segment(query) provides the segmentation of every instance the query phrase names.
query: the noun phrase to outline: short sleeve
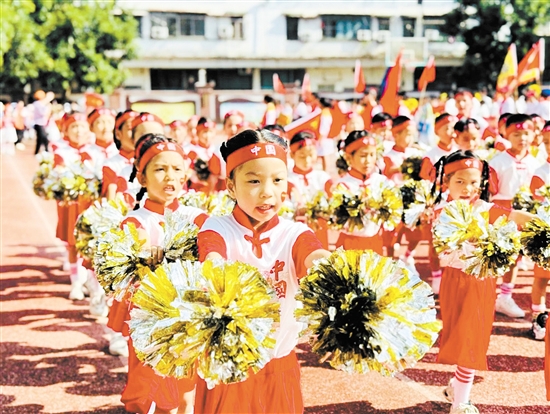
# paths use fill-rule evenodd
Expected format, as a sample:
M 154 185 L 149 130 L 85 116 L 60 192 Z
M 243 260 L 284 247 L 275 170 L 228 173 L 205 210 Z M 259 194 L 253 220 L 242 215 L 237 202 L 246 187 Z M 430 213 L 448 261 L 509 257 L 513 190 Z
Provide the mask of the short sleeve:
M 490 223 L 494 223 L 499 217 L 504 216 L 508 217 L 511 213 L 511 209 L 496 205 L 494 205 L 490 208 L 489 213 L 489 221 Z
M 540 177 L 535 175 L 534 177 L 533 175 L 530 185 L 530 189 L 533 194 L 535 194 L 536 190 L 537 190 L 545 185 L 545 182 Z M 535 197 L 537 197 L 536 194 Z
M 420 172 L 419 174 L 421 178 L 426 180 L 433 181 L 435 178 L 435 174 L 432 172 L 434 168 L 434 166 L 429 157 L 424 157 L 422 161 L 421 166 Z
M 221 162 L 219 158 L 216 154 L 213 154 L 209 161 L 208 162 L 208 168 L 211 173 L 212 174 L 218 176 L 221 174 Z
M 143 226 L 142 224 L 137 218 L 133 217 L 128 217 L 121 223 L 120 227 L 121 229 L 126 225 L 130 224 L 131 223 L 135 225 L 136 229 L 143 228 Z
M 209 214 L 203 213 L 199 215 L 194 219 L 194 224 L 200 229 L 203 225 L 206 220 L 209 216 L 207 215 Z
M 310 254 L 318 250 L 322 250 L 323 248 L 322 244 L 311 230 L 308 230 L 299 235 L 292 249 L 292 256 L 295 266 L 297 278 L 303 278 L 307 273 L 307 268 L 305 264 L 305 261 Z
M 199 254 L 199 261 L 203 263 L 209 253 L 215 252 L 221 255 L 225 259 L 227 259 L 227 249 L 224 238 L 218 233 L 212 230 L 207 230 L 199 232 L 197 241 Z
M 499 189 L 499 183 L 498 174 L 496 170 L 492 167 L 490 167 L 489 178 L 489 192 L 493 195 L 497 194 Z
M 325 192 L 329 198 L 332 197 L 332 189 L 334 185 L 333 181 L 329 178 L 325 183 L 325 184 L 324 188 Z

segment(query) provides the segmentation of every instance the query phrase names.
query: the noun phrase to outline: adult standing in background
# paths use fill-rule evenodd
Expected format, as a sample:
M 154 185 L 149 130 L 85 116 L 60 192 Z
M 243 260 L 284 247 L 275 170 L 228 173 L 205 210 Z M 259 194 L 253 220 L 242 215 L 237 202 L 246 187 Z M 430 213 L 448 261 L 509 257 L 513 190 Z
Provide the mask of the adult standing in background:
M 37 90 L 34 95 L 35 102 L 33 103 L 34 111 L 34 127 L 36 131 L 36 145 L 35 154 L 39 153 L 41 147 L 44 146 L 45 151 L 48 151 L 48 147 L 49 141 L 46 129 L 51 113 L 51 108 L 50 103 L 53 98 L 53 94 L 47 94 L 42 90 Z
M 17 140 L 15 144 L 15 147 L 20 150 L 24 150 L 25 146 L 22 142 L 24 137 L 24 133 L 26 128 L 26 122 L 27 111 L 24 102 L 21 100 L 19 100 L 13 112 L 13 121 L 14 125 L 17 135 Z

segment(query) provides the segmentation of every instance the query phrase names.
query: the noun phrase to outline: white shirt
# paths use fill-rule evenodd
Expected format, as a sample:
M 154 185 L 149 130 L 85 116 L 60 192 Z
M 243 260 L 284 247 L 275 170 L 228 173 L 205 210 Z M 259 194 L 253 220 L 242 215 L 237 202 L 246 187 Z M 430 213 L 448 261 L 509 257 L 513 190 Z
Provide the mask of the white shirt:
M 298 334 L 303 328 L 302 324 L 297 322 L 294 315 L 297 304 L 295 298 L 299 285 L 292 253 L 295 242 L 301 234 L 307 231 L 311 231 L 305 224 L 293 222 L 279 217 L 279 224 L 259 235 L 260 240 L 270 239 L 262 245 L 262 257 L 258 258 L 251 247 L 251 243 L 244 236 L 253 237 L 253 231 L 238 223 L 233 214 L 227 216 L 215 217 L 208 217 L 200 232 L 211 231 L 217 233 L 225 240 L 227 260 L 241 261 L 257 268 L 265 278 L 276 290 L 280 306 L 280 326 L 275 334 L 276 344 L 272 354 L 274 358 L 280 358 L 289 354 L 298 343 Z
M 498 182 L 498 192 L 491 198 L 494 200 L 512 200 L 521 186 L 529 186 L 533 175 L 538 164 L 535 158 L 528 153 L 523 159 L 519 160 L 507 151 L 500 153 L 490 160 L 489 164 L 491 168 L 497 174 Z

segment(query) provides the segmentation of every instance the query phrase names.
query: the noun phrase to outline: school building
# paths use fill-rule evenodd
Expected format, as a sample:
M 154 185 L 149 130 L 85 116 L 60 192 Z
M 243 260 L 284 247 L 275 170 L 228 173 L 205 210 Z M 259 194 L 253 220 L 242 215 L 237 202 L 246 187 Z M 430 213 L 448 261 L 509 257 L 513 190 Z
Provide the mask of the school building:
M 444 23 L 442 16 L 452 10 L 455 5 L 454 0 L 423 0 L 409 1 L 379 0 L 318 2 L 264 0 L 260 1 L 157 1 L 151 2 L 120 2 L 120 6 L 130 10 L 139 21 L 138 58 L 123 63 L 129 74 L 119 97 L 130 103 L 146 100 L 151 104 L 155 101 L 174 102 L 183 98 L 213 118 L 219 118 L 225 102 L 261 102 L 263 95 L 271 92 L 273 75 L 277 73 L 287 89 L 299 88 L 305 73 L 309 74 L 313 91 L 336 97 L 347 97 L 353 92 L 355 60 L 360 59 L 368 86 L 379 86 L 387 67 L 392 65 L 401 47 L 405 64 L 402 77 L 402 90 L 414 90 L 423 65 L 431 54 L 435 56 L 439 78 L 430 86 L 436 89 L 451 88 L 447 68 L 461 66 L 467 47 L 461 40 L 444 35 L 440 30 Z

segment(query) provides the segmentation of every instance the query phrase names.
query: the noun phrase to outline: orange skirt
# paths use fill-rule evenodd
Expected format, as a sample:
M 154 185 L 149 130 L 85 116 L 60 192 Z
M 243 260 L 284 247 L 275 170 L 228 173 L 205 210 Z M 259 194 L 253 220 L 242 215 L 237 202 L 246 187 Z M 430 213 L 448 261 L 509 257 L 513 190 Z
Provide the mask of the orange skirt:
M 550 270 L 546 270 L 543 268 L 537 265 L 535 265 L 534 268 L 534 276 L 535 278 L 550 279 Z
M 78 216 L 91 205 L 92 201 L 88 199 L 80 199 L 76 202 L 73 202 L 66 204 L 57 203 L 58 221 L 56 232 L 56 237 L 72 246 L 76 245 L 75 244 L 74 229 Z
M 456 364 L 463 367 L 479 370 L 487 370 L 487 352 L 494 319 L 496 292 L 496 278 L 487 278 L 480 280 L 457 269 L 448 267 L 443 269 L 439 296 L 442 320 L 443 324 L 438 362 L 452 365 Z
M 178 379 L 170 377 L 163 377 L 155 373 L 153 369 L 139 361 L 136 355 L 131 338 L 128 341 L 129 352 L 128 363 L 128 374 L 126 386 L 122 394 L 121 401 L 125 406 L 126 411 L 133 413 L 147 413 L 153 401 L 158 408 L 165 410 L 171 410 L 179 407 L 184 408 L 183 396 L 186 392 L 190 392 L 195 388 L 196 382 L 196 378 L 186 379 Z
M 114 300 L 112 305 L 109 310 L 107 326 L 116 332 L 122 333 L 124 336 L 129 337 L 129 328 L 126 322 L 130 320 L 129 307 L 129 295 L 126 295 L 122 301 Z
M 335 248 L 342 247 L 346 250 L 372 250 L 378 254 L 383 255 L 383 246 L 384 246 L 382 238 L 379 234 L 371 237 L 365 237 L 350 235 L 345 233 L 341 233 L 336 244 Z
M 300 381 L 300 367 L 294 350 L 287 356 L 271 360 L 258 374 L 251 374 L 249 378 L 243 382 L 227 385 L 221 384 L 209 390 L 204 380 L 198 378 L 195 401 L 195 412 L 212 414 L 233 413 L 302 413 L 304 409 Z

